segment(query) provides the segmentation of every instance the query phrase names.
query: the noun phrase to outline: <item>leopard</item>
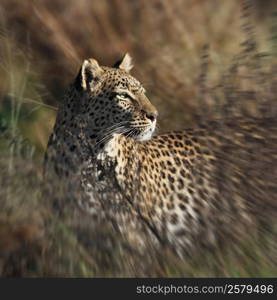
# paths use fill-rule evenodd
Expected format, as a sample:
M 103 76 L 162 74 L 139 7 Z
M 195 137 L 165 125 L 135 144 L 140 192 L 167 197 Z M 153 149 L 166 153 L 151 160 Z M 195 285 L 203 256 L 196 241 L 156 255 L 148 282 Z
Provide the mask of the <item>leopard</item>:
M 137 234 L 140 240 L 140 232 L 147 232 L 157 245 L 168 245 L 179 255 L 193 253 L 197 249 L 219 246 L 225 241 L 230 244 L 258 233 L 262 225 L 271 224 L 276 217 L 277 205 L 276 193 L 277 189 L 277 123 L 275 117 L 230 118 L 211 120 L 201 122 L 193 128 L 156 134 L 158 111 L 146 96 L 146 91 L 142 84 L 129 73 L 133 67 L 132 59 L 128 53 L 111 67 L 101 66 L 96 59 L 86 59 L 82 64 L 78 74 L 66 93 L 58 111 L 56 122 L 47 147 L 45 162 L 45 168 L 52 166 L 57 173 L 68 178 L 78 173 L 76 187 L 80 186 L 83 195 L 78 200 L 79 206 L 94 219 L 100 217 L 105 222 L 110 219 L 121 232 L 128 234 L 122 228 L 132 228 L 131 235 L 135 236 L 134 229 L 139 229 Z

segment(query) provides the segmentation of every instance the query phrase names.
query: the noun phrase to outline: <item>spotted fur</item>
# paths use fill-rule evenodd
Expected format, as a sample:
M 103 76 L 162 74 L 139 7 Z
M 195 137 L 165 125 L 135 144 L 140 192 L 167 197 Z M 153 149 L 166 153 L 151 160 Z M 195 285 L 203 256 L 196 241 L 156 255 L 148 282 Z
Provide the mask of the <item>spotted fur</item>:
M 152 137 L 156 125 L 157 111 L 145 96 L 145 91 L 141 84 L 129 74 L 132 63 L 128 55 L 113 68 L 100 67 L 96 61 L 91 59 L 84 62 L 77 78 L 71 87 L 59 111 L 55 127 L 48 146 L 48 161 L 54 162 L 56 166 L 66 166 L 66 172 L 81 169 L 81 185 L 85 195 L 80 200 L 80 205 L 94 216 L 111 216 L 122 229 L 123 224 L 133 228 L 144 227 L 160 243 L 168 243 L 181 255 L 200 246 L 218 245 L 227 237 L 235 239 L 243 238 L 249 234 L 249 228 L 253 228 L 252 234 L 256 225 L 270 219 L 271 213 L 276 210 L 277 154 L 276 156 L 277 129 L 275 119 L 264 119 L 212 121 L 193 129 L 167 133 Z M 113 188 L 107 189 L 107 179 L 112 172 L 114 176 Z M 108 169 L 107 162 L 111 163 Z M 57 167 L 60 173 L 62 168 Z M 100 199 L 96 192 L 101 194 Z

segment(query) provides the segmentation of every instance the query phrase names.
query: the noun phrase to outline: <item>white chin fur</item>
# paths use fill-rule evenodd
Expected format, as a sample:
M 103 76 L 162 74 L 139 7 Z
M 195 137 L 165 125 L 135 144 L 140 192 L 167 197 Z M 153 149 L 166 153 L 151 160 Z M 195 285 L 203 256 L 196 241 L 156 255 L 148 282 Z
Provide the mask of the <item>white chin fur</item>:
M 146 130 L 138 135 L 136 138 L 138 141 L 146 141 L 151 139 L 153 135 L 156 125 L 156 121 L 154 121 L 151 126 L 152 127 L 150 127 Z

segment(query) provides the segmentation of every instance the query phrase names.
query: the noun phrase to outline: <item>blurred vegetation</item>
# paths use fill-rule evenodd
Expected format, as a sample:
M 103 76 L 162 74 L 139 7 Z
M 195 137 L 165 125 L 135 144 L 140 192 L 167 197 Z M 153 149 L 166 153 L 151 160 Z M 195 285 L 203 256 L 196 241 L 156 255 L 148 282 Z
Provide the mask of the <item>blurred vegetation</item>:
M 151 0 L 131 1 L 111 0 L 96 1 L 81 0 L 77 3 L 73 0 L 40 0 L 34 1 L 2 0 L 0 5 L 1 21 L 1 75 L 0 95 L 5 96 L 12 93 L 21 103 L 25 98 L 48 104 L 56 107 L 61 99 L 65 88 L 73 80 L 83 59 L 93 57 L 97 59 L 104 65 L 111 65 L 127 51 L 133 56 L 135 64 L 134 74 L 145 86 L 150 99 L 158 107 L 160 114 L 159 122 L 162 131 L 186 127 L 193 123 L 192 117 L 197 107 L 196 101 L 202 46 L 208 43 L 210 47 L 209 85 L 216 85 L 233 57 L 240 51 L 240 44 L 245 40 L 245 32 L 241 29 L 242 23 L 239 1 L 217 0 L 179 0 L 169 1 Z M 257 1 L 256 12 L 253 16 L 260 51 L 269 51 L 273 46 L 270 29 L 272 28 L 274 19 L 273 10 L 276 6 L 273 1 Z M 41 106 L 30 116 L 21 116 L 21 120 L 28 118 L 32 124 L 32 130 L 24 123 L 25 132 L 33 131 L 28 135 L 42 151 L 44 149 L 55 117 L 55 111 Z M 31 102 L 20 106 L 26 112 L 35 108 Z
M 241 16 L 240 0 L 215 0 L 142 0 L 138 1 L 118 0 L 25 0 L 0 0 L 0 132 L 2 137 L 0 143 L 1 164 L 0 188 L 0 274 L 6 276 L 276 276 L 276 246 L 269 236 L 261 243 L 247 241 L 240 248 L 221 253 L 206 253 L 196 257 L 189 262 L 181 262 L 166 249 L 162 254 L 150 249 L 148 254 L 142 258 L 121 236 L 117 236 L 108 228 L 91 228 L 91 223 L 82 216 L 82 224 L 77 212 L 70 211 L 60 216 L 52 212 L 53 196 L 45 197 L 41 188 L 43 184 L 41 162 L 48 138 L 55 120 L 56 110 L 66 87 L 74 78 L 83 59 L 94 56 L 103 65 L 111 65 L 126 52 L 130 53 L 135 63 L 133 75 L 141 81 L 145 87 L 149 98 L 159 110 L 159 126 L 161 131 L 184 128 L 194 124 L 199 113 L 211 112 L 211 116 L 218 116 L 218 111 L 211 111 L 216 101 L 222 102 L 230 91 L 238 92 L 245 98 L 253 98 L 253 90 L 258 96 L 269 90 L 271 95 L 275 94 L 277 44 L 276 35 L 277 29 L 276 1 L 254 0 L 253 14 L 248 21 L 255 27 L 255 33 Z M 248 49 L 248 56 L 256 59 L 249 61 L 244 55 L 248 45 L 242 44 L 247 40 L 256 42 L 254 52 Z M 62 189 L 55 198 L 71 198 Z M 245 99 L 247 113 L 253 113 L 253 102 L 249 107 Z M 260 53 L 271 53 L 270 57 L 257 54 L 257 47 Z M 248 76 L 259 73 L 262 77 Z M 54 178 L 52 182 L 60 182 Z

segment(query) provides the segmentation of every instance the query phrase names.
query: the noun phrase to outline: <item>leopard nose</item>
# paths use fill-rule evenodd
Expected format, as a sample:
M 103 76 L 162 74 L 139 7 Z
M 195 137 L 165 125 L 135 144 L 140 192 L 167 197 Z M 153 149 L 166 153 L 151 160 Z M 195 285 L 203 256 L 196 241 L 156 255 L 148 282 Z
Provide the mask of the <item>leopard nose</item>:
M 146 118 L 147 118 L 153 122 L 157 119 L 158 113 L 157 111 L 153 112 L 146 113 Z

